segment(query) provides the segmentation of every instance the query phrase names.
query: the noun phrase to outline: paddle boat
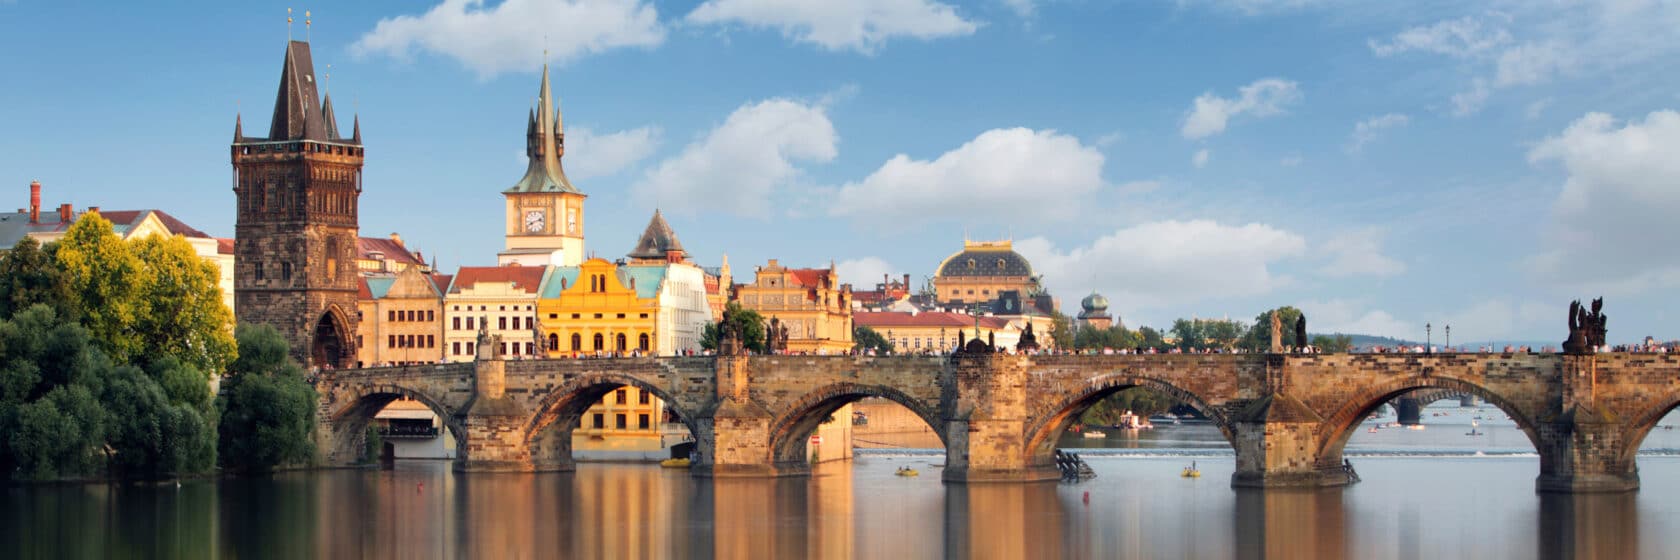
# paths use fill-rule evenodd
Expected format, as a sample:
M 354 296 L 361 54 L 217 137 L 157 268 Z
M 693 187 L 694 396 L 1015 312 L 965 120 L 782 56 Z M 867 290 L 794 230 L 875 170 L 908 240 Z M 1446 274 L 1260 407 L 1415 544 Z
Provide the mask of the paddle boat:
M 914 477 L 919 475 L 918 471 L 907 466 L 901 466 L 896 470 L 895 475 L 903 477 Z
M 670 459 L 666 459 L 660 462 L 660 466 L 667 468 L 689 468 L 691 465 L 691 460 L 688 458 L 672 458 Z
M 1201 473 L 1194 462 L 1189 466 L 1185 467 L 1181 473 L 1181 477 L 1186 478 L 1200 478 Z

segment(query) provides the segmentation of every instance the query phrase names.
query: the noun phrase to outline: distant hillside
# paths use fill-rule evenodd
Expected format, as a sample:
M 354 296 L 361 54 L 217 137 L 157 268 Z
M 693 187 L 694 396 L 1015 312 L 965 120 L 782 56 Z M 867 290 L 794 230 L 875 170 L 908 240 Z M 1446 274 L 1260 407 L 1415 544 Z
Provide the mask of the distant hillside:
M 1423 345 L 1424 341 L 1405 340 L 1389 337 L 1371 335 L 1338 333 L 1331 334 L 1321 333 L 1309 333 L 1309 336 L 1336 336 L 1345 334 L 1352 338 L 1352 346 L 1357 351 L 1367 351 L 1377 346 L 1392 348 L 1403 346 L 1416 346 Z M 1507 346 L 1528 346 L 1536 350 L 1550 346 L 1556 347 L 1561 343 L 1529 340 L 1504 340 L 1500 341 L 1456 341 L 1453 346 L 1466 349 L 1474 350 L 1487 346 L 1497 350 Z M 1441 339 L 1431 341 L 1438 346 L 1444 346 L 1445 341 Z
M 1309 338 L 1315 336 L 1349 336 L 1352 340 L 1352 347 L 1357 351 L 1367 351 L 1377 346 L 1393 348 L 1405 345 L 1418 345 L 1422 343 L 1381 336 L 1359 334 L 1337 333 L 1309 333 Z

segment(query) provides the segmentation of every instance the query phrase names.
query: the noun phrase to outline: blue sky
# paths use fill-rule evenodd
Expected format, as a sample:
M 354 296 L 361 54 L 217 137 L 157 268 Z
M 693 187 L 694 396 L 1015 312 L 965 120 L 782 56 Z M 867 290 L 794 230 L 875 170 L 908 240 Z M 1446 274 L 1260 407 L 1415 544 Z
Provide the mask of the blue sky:
M 1439 2 L 1295 0 L 855 0 L 581 0 L 433 1 L 297 5 L 292 37 L 309 38 L 344 128 L 359 113 L 368 150 L 361 221 L 364 236 L 396 232 L 445 267 L 491 264 L 501 245 L 502 190 L 522 175 L 524 123 L 546 49 L 569 137 L 565 168 L 588 198 L 588 247 L 604 257 L 625 254 L 655 208 L 663 209 L 691 253 L 710 266 L 726 252 L 739 275 L 770 258 L 807 267 L 839 262 L 846 280 L 870 285 L 884 273 L 925 276 L 964 239 L 1013 238 L 1069 310 L 1091 289 L 1107 294 L 1126 324 L 1164 326 L 1181 316 L 1248 318 L 1278 304 L 1303 306 L 1314 329 L 1423 338 L 1423 324 L 1454 325 L 1454 340 L 1562 340 L 1568 300 L 1605 295 L 1612 341 L 1677 337 L 1680 230 L 1668 218 L 1680 210 L 1679 4 L 1655 0 Z M 284 3 L 204 3 L 179 6 L 0 0 L 0 66 L 10 78 L 0 92 L 0 180 L 24 207 L 30 179 L 44 182 L 46 204 L 163 209 L 217 236 L 232 234 L 233 205 L 227 149 L 236 112 L 245 115 L 248 135 L 265 133 L 287 35 Z

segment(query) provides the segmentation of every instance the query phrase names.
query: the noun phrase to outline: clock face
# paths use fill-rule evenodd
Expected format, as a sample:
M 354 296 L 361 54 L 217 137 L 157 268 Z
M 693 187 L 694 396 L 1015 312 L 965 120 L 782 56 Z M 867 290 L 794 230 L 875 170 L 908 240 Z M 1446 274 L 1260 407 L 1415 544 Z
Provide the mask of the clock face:
M 525 229 L 529 232 L 538 232 L 542 231 L 545 221 L 544 213 L 540 210 L 527 210 L 524 216 L 524 221 Z

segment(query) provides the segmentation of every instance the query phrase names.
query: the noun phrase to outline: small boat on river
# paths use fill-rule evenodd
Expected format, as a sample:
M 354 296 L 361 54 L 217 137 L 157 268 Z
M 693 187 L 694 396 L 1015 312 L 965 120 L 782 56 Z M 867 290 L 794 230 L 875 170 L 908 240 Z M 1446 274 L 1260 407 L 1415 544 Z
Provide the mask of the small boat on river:
M 900 466 L 894 474 L 901 477 L 914 477 L 919 475 L 919 472 L 915 469 L 910 468 L 906 466 Z
M 1100 431 L 1094 430 L 1086 430 L 1081 433 L 1084 438 L 1105 438 L 1106 434 Z
M 1194 462 L 1189 466 L 1185 467 L 1181 473 L 1181 477 L 1186 478 L 1200 478 L 1201 473 Z
M 689 468 L 691 465 L 691 460 L 688 458 L 672 458 L 670 459 L 666 459 L 660 462 L 660 466 L 667 468 Z

